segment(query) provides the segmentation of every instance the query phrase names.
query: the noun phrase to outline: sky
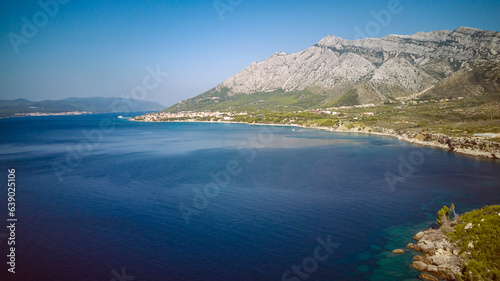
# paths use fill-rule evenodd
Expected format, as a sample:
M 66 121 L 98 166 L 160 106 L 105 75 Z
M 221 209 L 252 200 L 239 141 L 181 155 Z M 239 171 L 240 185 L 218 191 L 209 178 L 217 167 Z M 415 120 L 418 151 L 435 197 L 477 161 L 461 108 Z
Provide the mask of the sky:
M 375 1 L 295 0 L 210 0 L 172 1 L 148 0 L 141 1 L 121 0 L 95 1 L 59 0 L 0 1 L 0 99 L 12 99 L 23 98 L 35 101 L 73 97 L 135 97 L 169 106 L 207 91 L 245 68 L 254 61 L 262 61 L 278 51 L 293 53 L 303 50 L 315 44 L 329 34 L 351 40 L 367 37 L 381 37 L 391 34 L 413 34 L 420 31 L 453 30 L 461 26 L 500 31 L 500 1 L 464 1 L 394 0 Z

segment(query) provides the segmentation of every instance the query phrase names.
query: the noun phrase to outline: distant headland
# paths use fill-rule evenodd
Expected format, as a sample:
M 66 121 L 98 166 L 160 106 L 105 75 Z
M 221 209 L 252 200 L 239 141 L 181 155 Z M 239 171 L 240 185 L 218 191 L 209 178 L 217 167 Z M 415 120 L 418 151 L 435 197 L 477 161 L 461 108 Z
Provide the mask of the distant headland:
M 166 107 L 156 102 L 146 101 L 142 100 L 107 97 L 90 97 L 88 98 L 69 98 L 57 100 L 30 101 L 25 99 L 7 100 L 0 100 L 0 117 L 40 116 L 59 115 L 71 115 L 88 114 L 105 113 L 122 112 L 157 111 Z

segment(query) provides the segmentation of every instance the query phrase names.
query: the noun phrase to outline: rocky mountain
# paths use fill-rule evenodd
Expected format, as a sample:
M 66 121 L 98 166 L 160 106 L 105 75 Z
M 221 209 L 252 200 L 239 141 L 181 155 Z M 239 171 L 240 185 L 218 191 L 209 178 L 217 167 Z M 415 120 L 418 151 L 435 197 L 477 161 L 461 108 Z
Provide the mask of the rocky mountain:
M 470 97 L 486 96 L 494 99 L 498 101 L 500 100 L 500 64 L 487 61 L 482 61 L 470 65 L 470 68 L 456 72 L 446 79 L 444 79 L 437 83 L 431 88 L 423 93 L 422 96 L 427 96 L 433 98 L 447 98 Z
M 215 108 L 244 108 L 250 106 L 266 106 L 271 98 L 276 104 L 289 107 L 299 107 L 380 103 L 396 98 L 424 92 L 439 84 L 446 91 L 442 83 L 451 77 L 457 78 L 475 69 L 486 77 L 493 76 L 487 71 L 494 71 L 493 77 L 497 75 L 500 58 L 500 32 L 461 27 L 453 31 L 440 30 L 428 32 L 421 32 L 411 35 L 391 35 L 381 38 L 369 38 L 357 40 L 347 40 L 333 36 L 327 36 L 316 44 L 300 52 L 289 54 L 278 52 L 262 62 L 255 62 L 242 71 L 236 74 L 214 88 L 190 100 L 183 101 L 168 109 L 172 111 Z

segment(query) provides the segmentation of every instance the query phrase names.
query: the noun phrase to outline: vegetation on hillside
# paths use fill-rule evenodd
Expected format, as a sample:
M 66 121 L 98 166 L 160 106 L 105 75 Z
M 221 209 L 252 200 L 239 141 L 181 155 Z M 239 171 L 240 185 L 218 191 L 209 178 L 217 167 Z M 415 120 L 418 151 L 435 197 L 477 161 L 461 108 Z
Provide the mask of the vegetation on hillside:
M 227 98 L 224 105 L 219 109 L 217 103 L 207 108 L 193 103 L 192 112 L 217 111 L 224 112 L 233 117 L 232 121 L 248 123 L 265 123 L 274 124 L 330 127 L 335 128 L 342 125 L 348 128 L 385 128 L 394 130 L 398 133 L 434 133 L 446 135 L 453 137 L 472 137 L 478 133 L 487 133 L 500 134 L 500 104 L 499 95 L 489 95 L 465 98 L 443 99 L 439 100 L 427 97 L 408 98 L 380 105 L 365 107 L 319 107 L 306 110 L 299 108 L 304 105 L 309 105 L 318 97 L 314 94 L 303 92 L 290 93 L 286 92 L 273 93 L 275 94 L 263 93 L 248 95 L 243 99 L 236 101 Z M 194 119 L 201 121 L 219 121 L 223 118 L 204 117 Z M 174 119 L 165 119 L 160 121 L 185 120 L 189 118 L 176 118 Z M 234 102 L 230 110 L 223 110 L 226 106 Z M 498 138 L 493 135 L 490 140 L 498 142 Z M 265 104 L 273 104 L 275 108 L 268 108 Z M 237 115 L 242 112 L 248 113 L 245 115 Z
M 271 92 L 261 92 L 249 94 L 236 95 L 232 96 L 227 94 L 227 89 L 224 91 L 220 90 L 216 96 L 206 93 L 192 99 L 180 102 L 173 106 L 164 110 L 166 112 L 189 111 L 200 111 L 204 110 L 213 111 L 219 110 L 224 111 L 230 110 L 243 111 L 272 110 L 279 111 L 301 110 L 310 108 L 322 103 L 327 96 L 313 93 L 307 90 L 288 92 L 282 90 L 278 90 Z
M 447 232 L 451 241 L 461 248 L 461 256 L 465 258 L 466 262 L 462 270 L 461 276 L 456 276 L 461 280 L 467 281 L 471 280 L 500 280 L 500 205 L 495 205 L 491 206 L 486 206 L 480 209 L 469 212 L 460 216 L 460 223 L 454 227 L 454 231 Z M 446 214 L 445 210 L 441 215 Z
M 343 95 L 337 100 L 333 102 L 324 105 L 324 107 L 330 107 L 345 106 L 349 106 L 356 105 L 360 104 L 359 97 L 358 93 L 356 89 L 351 89 Z

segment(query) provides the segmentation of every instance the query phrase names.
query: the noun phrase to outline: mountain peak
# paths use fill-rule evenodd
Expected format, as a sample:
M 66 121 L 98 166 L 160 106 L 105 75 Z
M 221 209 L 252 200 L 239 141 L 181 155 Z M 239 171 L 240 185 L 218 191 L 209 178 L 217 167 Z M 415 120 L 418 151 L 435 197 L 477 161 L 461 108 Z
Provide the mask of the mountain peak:
M 472 71 L 470 66 L 484 60 L 494 64 L 500 64 L 500 32 L 488 31 L 466 27 L 460 27 L 453 31 L 443 30 L 420 32 L 410 35 L 391 35 L 381 38 L 368 38 L 356 40 L 348 40 L 330 35 L 325 37 L 315 45 L 293 54 L 278 52 L 262 62 L 254 63 L 199 97 L 192 98 L 192 102 L 202 101 L 209 97 L 218 97 L 221 106 L 224 98 L 235 98 L 239 95 L 280 92 L 296 93 L 300 92 L 300 99 L 307 99 L 304 91 L 316 97 L 323 104 L 330 104 L 348 93 L 351 101 L 361 104 L 378 103 L 397 98 L 419 93 L 450 77 L 455 73 Z
M 478 32 L 481 32 L 485 30 L 463 26 L 455 29 L 454 32 L 458 32 L 463 33 L 470 34 Z
M 332 46 L 341 45 L 347 41 L 349 41 L 342 38 L 330 35 L 326 36 L 326 37 L 319 41 L 317 45 L 320 46 Z

